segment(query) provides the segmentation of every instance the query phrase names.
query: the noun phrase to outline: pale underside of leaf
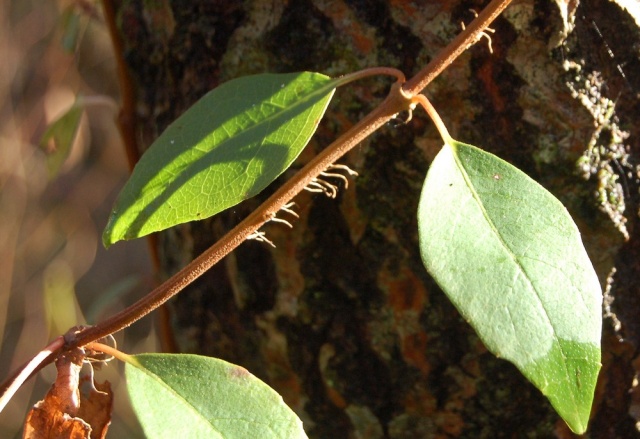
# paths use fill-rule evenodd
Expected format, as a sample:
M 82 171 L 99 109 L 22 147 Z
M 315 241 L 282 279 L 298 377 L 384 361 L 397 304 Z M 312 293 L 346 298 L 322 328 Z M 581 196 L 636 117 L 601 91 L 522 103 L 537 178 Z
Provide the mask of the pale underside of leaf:
M 546 395 L 572 428 L 579 430 L 586 426 L 596 378 L 600 366 L 601 290 L 597 277 L 583 247 L 577 228 L 560 202 L 537 183 L 509 164 L 472 146 L 452 141 L 438 155 L 431 166 L 422 193 L 419 211 L 420 246 L 425 266 L 466 319 L 470 322 L 490 351 L 512 362 Z
M 157 438 L 235 438 L 258 437 L 267 439 L 286 438 L 306 438 L 300 420 L 283 402 L 279 395 L 244 369 L 217 359 L 192 355 L 143 354 L 132 358 L 132 362 L 126 365 L 127 385 L 133 405 L 147 436 Z
M 103 241 L 107 246 L 121 239 L 132 239 L 182 223 L 207 218 L 257 194 L 289 167 L 308 142 L 323 115 L 335 89 L 336 82 L 323 75 L 307 72 L 294 74 L 265 74 L 239 78 L 228 82 L 209 92 L 167 128 L 142 157 L 118 199 L 103 235 Z

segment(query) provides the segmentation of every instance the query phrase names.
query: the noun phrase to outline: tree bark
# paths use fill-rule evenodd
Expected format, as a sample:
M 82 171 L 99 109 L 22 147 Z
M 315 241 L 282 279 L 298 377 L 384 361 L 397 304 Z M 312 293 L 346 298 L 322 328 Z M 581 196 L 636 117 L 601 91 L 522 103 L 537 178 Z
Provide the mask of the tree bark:
M 422 181 L 442 142 L 428 118 L 416 110 L 411 123 L 385 127 L 345 157 L 343 162 L 361 174 L 333 200 L 305 192 L 295 199 L 300 216 L 292 230 L 272 222 L 263 229 L 276 248 L 255 241 L 244 244 L 171 302 L 174 332 L 180 350 L 219 357 L 242 365 L 274 387 L 301 417 L 311 438 L 573 437 L 545 399 L 510 364 L 490 354 L 425 271 L 418 251 L 416 209 Z M 480 146 L 521 168 L 563 201 L 580 227 L 584 241 L 606 291 L 603 336 L 603 363 L 589 433 L 594 438 L 639 438 L 640 394 L 638 387 L 640 317 L 640 238 L 637 230 L 640 93 L 639 17 L 608 0 L 537 1 L 524 0 L 514 3 L 495 24 L 490 43 L 482 38 L 425 90 L 455 138 Z M 215 1 L 200 0 L 139 2 L 121 1 L 117 7 L 125 59 L 136 86 L 138 131 L 143 149 L 200 96 L 224 81 L 246 74 L 310 70 L 336 76 L 372 66 L 395 66 L 410 76 L 423 66 L 482 8 L 482 2 L 454 0 L 420 1 L 381 0 Z M 201 252 L 272 192 L 271 186 L 261 195 L 209 220 L 180 226 L 159 235 L 158 242 L 163 271 L 168 276 Z M 363 80 L 338 91 L 313 141 L 290 170 L 274 184 L 279 184 L 385 96 L 389 78 Z

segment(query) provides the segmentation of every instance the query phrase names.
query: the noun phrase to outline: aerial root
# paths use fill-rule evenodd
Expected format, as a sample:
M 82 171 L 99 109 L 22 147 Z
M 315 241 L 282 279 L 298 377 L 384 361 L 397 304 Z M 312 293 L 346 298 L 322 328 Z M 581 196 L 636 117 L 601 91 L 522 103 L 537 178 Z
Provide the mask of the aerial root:
M 279 211 L 283 211 L 296 218 L 299 218 L 299 215 L 291 208 L 296 205 L 293 201 L 281 207 Z M 271 217 L 270 221 L 283 224 L 289 227 L 289 228 L 293 228 L 293 226 L 288 220 L 276 217 L 277 213 L 273 213 Z
M 496 30 L 488 27 L 486 29 L 479 34 L 477 39 L 473 42 L 473 44 L 477 43 L 482 37 L 486 38 L 488 43 L 489 52 L 493 55 L 492 41 L 491 37 L 487 32 L 494 34 Z M 468 10 L 473 13 L 477 19 L 478 15 L 476 11 L 472 9 Z M 464 31 L 466 28 L 464 22 L 461 22 L 461 26 Z
M 274 215 L 269 221 L 283 224 L 289 227 L 289 228 L 293 228 L 293 225 L 288 221 L 284 219 L 278 218 Z
M 400 118 L 400 114 L 402 113 L 397 113 L 391 118 L 395 121 L 398 120 L 398 122 L 396 122 L 391 126 L 396 127 L 407 124 L 412 120 L 413 116 L 413 111 L 415 108 L 415 104 L 413 104 L 406 110 L 407 116 L 402 121 Z
M 358 176 L 359 174 L 355 171 L 350 168 L 346 165 L 342 164 L 330 164 L 327 169 L 330 170 L 342 170 L 346 172 L 348 174 L 352 176 Z
M 324 194 L 330 198 L 335 198 L 337 195 L 338 187 L 322 179 L 318 178 L 314 178 L 304 189 L 310 192 L 320 193 Z
M 247 236 L 246 240 L 250 240 L 248 239 L 254 240 L 259 242 L 263 242 L 268 244 L 274 248 L 276 248 L 275 244 L 267 238 L 266 237 L 265 232 L 259 231 L 257 231 Z
M 336 198 L 338 190 L 338 186 L 324 179 L 315 177 L 304 189 L 310 192 L 322 193 L 331 198 Z M 345 175 L 335 172 L 327 172 L 330 171 L 342 171 L 351 176 L 358 176 L 357 172 L 351 169 L 347 165 L 339 164 L 332 164 L 327 167 L 327 170 L 320 173 L 319 175 L 325 178 L 335 178 L 341 180 L 344 184 L 345 189 L 347 189 L 349 183 L 348 179 Z
M 111 361 L 114 359 L 113 355 L 108 355 L 102 352 L 93 350 L 89 350 L 85 348 L 86 355 L 82 362 L 91 364 L 94 363 L 106 363 Z M 100 343 L 111 345 L 115 349 L 117 349 L 117 342 L 112 334 L 109 334 L 101 340 Z M 105 339 L 109 341 L 109 343 L 102 343 Z
M 280 210 L 285 212 L 295 217 L 295 218 L 299 218 L 299 216 L 293 209 L 292 211 L 292 207 L 296 206 L 296 204 L 295 202 L 291 202 L 281 207 L 281 209 Z

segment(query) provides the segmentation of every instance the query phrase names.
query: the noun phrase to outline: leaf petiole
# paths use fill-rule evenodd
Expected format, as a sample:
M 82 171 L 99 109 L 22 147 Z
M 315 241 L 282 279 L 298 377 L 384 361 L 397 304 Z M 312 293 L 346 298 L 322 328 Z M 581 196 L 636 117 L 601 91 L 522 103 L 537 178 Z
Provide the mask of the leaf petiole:
M 452 139 L 444 123 L 439 115 L 433 106 L 424 94 L 418 94 L 411 98 L 413 105 L 420 104 L 427 113 L 432 120 L 442 138 L 445 143 L 449 143 Z

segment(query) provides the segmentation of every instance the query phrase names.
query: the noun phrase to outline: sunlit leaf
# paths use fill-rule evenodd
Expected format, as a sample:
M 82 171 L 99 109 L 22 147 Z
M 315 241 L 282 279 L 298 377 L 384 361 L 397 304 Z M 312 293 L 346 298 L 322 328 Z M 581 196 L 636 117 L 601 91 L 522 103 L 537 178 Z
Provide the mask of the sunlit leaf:
M 66 112 L 59 118 L 49 125 L 43 135 L 40 141 L 40 146 L 47 154 L 47 166 L 50 178 L 56 176 L 65 161 L 69 155 L 79 127 L 83 109 L 80 99 Z
M 209 92 L 167 128 L 142 157 L 118 199 L 102 239 L 106 247 L 122 239 L 132 239 L 182 223 L 211 216 L 257 194 L 289 167 L 308 142 L 323 115 L 337 85 L 334 80 L 318 73 L 297 73 L 293 74 L 264 74 L 239 78 L 228 82 Z
M 450 140 L 431 164 L 423 189 L 419 209 L 419 233 L 422 258 L 427 269 L 461 313 L 475 329 L 489 350 L 515 364 L 528 379 L 542 391 L 574 432 L 583 433 L 587 426 L 600 364 L 601 310 L 602 295 L 599 281 L 583 246 L 578 229 L 561 203 L 540 185 L 508 163 L 475 147 Z
M 191 355 L 145 354 L 130 357 L 125 366 L 126 381 L 132 403 L 147 437 L 156 439 L 195 438 L 210 438 L 239 439 L 250 438 L 273 439 L 278 438 L 287 439 L 306 438 L 301 421 L 284 403 L 278 394 L 243 368 L 214 358 Z

